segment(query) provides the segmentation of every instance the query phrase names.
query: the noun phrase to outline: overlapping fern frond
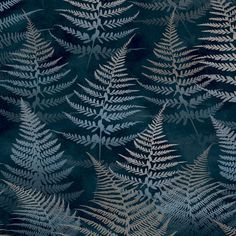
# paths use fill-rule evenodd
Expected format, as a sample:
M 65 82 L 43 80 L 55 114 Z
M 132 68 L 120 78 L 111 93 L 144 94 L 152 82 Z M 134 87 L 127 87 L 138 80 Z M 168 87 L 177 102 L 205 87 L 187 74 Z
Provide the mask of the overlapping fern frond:
M 19 186 L 21 186 L 27 189 L 35 189 L 46 194 L 62 194 L 71 186 L 72 182 L 67 182 L 65 181 L 72 171 L 72 167 L 66 167 L 66 160 L 63 159 L 63 153 L 60 149 L 60 145 L 57 139 L 52 137 L 52 134 L 39 119 L 30 109 L 22 100 L 21 105 L 21 120 L 19 137 L 13 145 L 12 150 L 11 158 L 16 166 L 6 165 L 6 171 L 1 171 L 6 180 Z M 75 193 L 70 196 L 75 199 L 76 195 Z M 68 194 L 68 201 L 71 198 Z
M 227 195 L 226 190 L 222 188 L 220 184 L 212 179 L 209 175 L 207 167 L 209 148 L 195 160 L 194 164 L 189 164 L 183 168 L 183 170 L 179 172 L 179 176 L 174 179 L 173 186 L 162 194 L 162 203 L 160 208 L 166 216 L 172 219 L 172 223 L 181 230 L 184 229 L 187 235 L 195 235 L 201 232 L 201 235 L 210 235 L 210 233 L 216 226 L 213 220 L 219 221 L 225 223 L 231 219 L 235 214 L 235 203 L 232 199 L 232 195 Z
M 211 96 L 208 92 L 203 91 L 200 87 L 206 87 L 210 82 L 210 80 L 205 79 L 200 75 L 204 68 L 201 64 L 201 59 L 199 59 L 195 49 L 187 49 L 178 36 L 174 23 L 174 13 L 169 21 L 163 37 L 160 42 L 156 44 L 154 51 L 155 59 L 153 60 L 149 60 L 149 65 L 143 67 L 148 70 L 143 74 L 146 79 L 139 82 L 142 87 L 153 94 L 146 97 L 147 100 L 159 106 L 166 104 L 168 113 L 165 116 L 167 122 L 180 123 L 187 124 L 187 122 L 195 120 L 202 121 L 217 111 L 221 106 L 221 104 L 207 104 Z
M 55 37 L 56 41 L 68 51 L 72 53 L 77 54 L 80 56 L 90 55 L 90 60 L 92 55 L 97 58 L 102 57 L 110 57 L 116 50 L 113 45 L 118 43 L 117 41 L 131 34 L 136 29 L 121 29 L 131 22 L 137 17 L 137 14 L 133 15 L 127 15 L 133 4 L 128 4 L 126 0 L 116 0 L 108 2 L 100 0 L 83 0 L 79 2 L 72 0 L 63 0 L 75 8 L 58 10 L 61 16 L 70 23 L 70 26 L 58 25 L 64 32 L 72 36 L 76 39 L 76 45 L 61 39 Z M 104 44 L 108 44 L 108 47 Z
M 219 167 L 221 171 L 220 174 L 225 178 L 228 180 L 236 183 L 236 133 L 229 127 L 212 117 L 212 121 L 218 138 L 219 140 L 219 144 L 221 151 L 222 154 L 220 156 Z
M 4 0 L 0 2 L 0 51 L 1 49 L 0 56 L 0 63 L 3 64 L 7 62 L 11 57 L 10 52 L 11 54 L 11 48 L 10 48 L 13 44 L 17 44 L 25 39 L 25 33 L 15 32 L 11 30 L 15 25 L 21 21 L 25 20 L 25 17 L 30 15 L 36 11 L 32 11 L 27 13 L 14 13 L 12 10 L 13 7 L 22 1 L 23 0 Z
M 200 47 L 206 50 L 206 55 L 203 56 L 204 60 L 203 63 L 217 71 L 215 72 L 217 73 L 205 75 L 209 78 L 219 84 L 219 89 L 209 90 L 209 93 L 223 100 L 223 101 L 236 102 L 236 92 L 235 94 L 236 79 L 235 75 L 236 69 L 236 19 L 235 15 L 236 11 L 236 6 L 229 0 L 211 0 L 211 16 L 208 23 L 200 25 L 206 28 L 203 32 L 204 32 L 206 36 L 201 38 L 204 43 L 198 47 Z M 227 85 L 233 85 L 229 87 L 234 89 L 228 89 Z
M 39 31 L 35 27 L 32 22 L 28 19 L 28 23 L 26 41 L 21 50 L 15 53 L 12 53 L 14 63 L 8 65 L 8 69 L 4 71 L 7 76 L 1 81 L 1 86 L 10 92 L 13 96 L 0 96 L 4 101 L 15 106 L 19 105 L 21 97 L 29 103 L 37 115 L 45 122 L 54 122 L 63 117 L 63 115 L 58 113 L 50 113 L 45 110 L 60 105 L 64 103 L 68 94 L 64 92 L 74 83 L 75 79 L 67 81 L 65 79 L 71 71 L 64 69 L 66 65 L 59 62 L 61 58 L 53 59 L 54 51 L 49 42 L 43 40 Z M 17 120 L 17 114 L 9 112 L 5 110 L 1 110 L 0 113 L 10 120 Z
M 95 72 L 95 80 L 86 80 L 87 85 L 80 85 L 81 91 L 75 91 L 76 98 L 80 101 L 76 102 L 72 101 L 72 99 L 68 99 L 69 105 L 80 115 L 76 116 L 66 113 L 64 114 L 77 126 L 88 133 L 84 135 L 77 134 L 65 133 L 63 135 L 70 140 L 74 141 L 79 144 L 87 146 L 89 145 L 93 148 L 98 145 L 99 147 L 99 157 L 101 157 L 101 147 L 104 146 L 108 148 L 120 146 L 125 144 L 133 139 L 136 135 L 118 136 L 117 133 L 129 129 L 138 123 L 131 117 L 140 111 L 141 106 L 135 105 L 134 101 L 139 97 L 137 93 L 138 91 L 133 88 L 137 79 L 129 77 L 125 64 L 127 50 L 130 40 L 122 48 L 118 50 L 112 58 L 105 64 L 100 66 Z
M 18 205 L 17 209 L 13 212 L 12 217 L 12 222 L 8 226 L 8 232 L 16 235 L 39 236 L 43 235 L 45 236 L 68 235 L 77 235 L 73 232 L 74 231 L 62 225 L 66 224 L 70 224 L 79 226 L 80 222 L 75 213 L 72 214 L 68 204 L 67 206 L 64 201 L 59 198 L 52 196 L 48 197 L 37 191 L 27 190 L 23 188 L 10 183 L 6 182 L 9 187 L 14 191 L 18 199 Z
M 129 183 L 126 183 L 118 179 L 98 161 L 91 157 L 93 163 L 97 174 L 97 189 L 94 198 L 88 206 L 85 206 L 80 210 L 83 215 L 81 218 L 81 227 L 70 226 L 75 229 L 77 229 L 80 235 L 108 236 L 112 235 L 116 236 L 121 235 L 128 236 L 140 236 L 144 235 L 149 236 L 162 236 L 167 235 L 168 222 L 162 214 L 157 209 L 154 203 L 138 196 L 133 189 L 129 187 Z
M 140 20 L 138 21 L 148 25 L 157 25 L 162 26 L 168 24 L 168 21 L 170 17 L 170 14 L 166 15 L 166 13 L 170 13 L 174 10 L 176 11 L 175 18 L 174 20 L 176 24 L 180 22 L 185 23 L 183 22 L 188 22 L 193 23 L 200 18 L 205 15 L 210 5 L 208 0 L 200 0 L 196 1 L 192 0 L 182 0 L 178 1 L 166 0 L 157 0 L 153 1 L 145 1 L 139 2 L 141 1 L 132 1 L 132 3 L 138 7 L 143 10 L 150 11 L 151 15 L 152 16 L 152 12 L 156 13 L 151 18 L 149 14 L 145 13 L 145 16 L 148 15 L 148 19 Z M 156 15 L 157 11 L 159 13 L 157 19 Z M 163 15 L 161 14 L 164 13 Z
M 223 232 L 224 232 L 225 236 L 235 236 L 236 234 L 236 229 L 231 227 L 218 222 L 216 222 L 219 227 L 220 227 Z
M 127 179 L 132 182 L 139 184 L 143 187 L 145 195 L 152 198 L 152 193 L 156 194 L 157 198 L 164 186 L 176 176 L 178 172 L 178 168 L 177 168 L 180 163 L 178 160 L 179 156 L 174 149 L 175 145 L 168 143 L 163 132 L 163 109 L 154 119 L 147 129 L 138 135 L 134 140 L 135 150 L 126 149 L 130 155 L 126 156 L 120 155 L 125 159 L 125 163 L 117 162 L 124 170 L 129 172 L 125 175 L 116 174 L 123 179 Z

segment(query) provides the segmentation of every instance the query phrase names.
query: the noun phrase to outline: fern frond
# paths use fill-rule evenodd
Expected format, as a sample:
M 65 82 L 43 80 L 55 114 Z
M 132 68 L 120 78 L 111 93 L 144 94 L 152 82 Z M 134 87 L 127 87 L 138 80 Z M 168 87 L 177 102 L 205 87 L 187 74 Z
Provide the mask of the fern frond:
M 79 221 L 74 213 L 72 214 L 68 206 L 61 199 L 54 196 L 48 197 L 39 192 L 25 189 L 10 183 L 6 181 L 6 183 L 15 193 L 18 199 L 18 205 L 17 209 L 13 212 L 13 216 L 12 223 L 8 225 L 9 229 L 8 231 L 15 234 L 20 235 L 43 235 L 47 236 L 52 235 L 57 235 L 63 233 L 70 235 L 75 235 L 72 230 L 64 228 L 63 224 L 71 224 L 79 226 L 80 225 Z M 18 221 L 14 222 L 14 219 Z
M 202 120 L 209 117 L 211 115 L 222 105 L 218 104 L 211 107 L 211 103 L 207 107 L 206 105 L 211 97 L 209 93 L 203 90 L 212 80 L 208 79 L 201 75 L 205 67 L 206 66 L 201 65 L 202 61 L 198 57 L 195 49 L 188 49 L 180 39 L 174 24 L 174 15 L 172 15 L 160 42 L 156 44 L 154 51 L 155 60 L 148 60 L 149 65 L 143 67 L 148 71 L 142 74 L 147 79 L 145 83 L 140 80 L 139 83 L 147 92 L 151 92 L 149 96 L 144 96 L 147 100 L 161 106 L 165 104 L 171 113 L 166 115 L 166 121 L 176 123 L 180 123 L 187 124 L 190 120 L 192 124 L 194 120 Z
M 63 192 L 71 186 L 72 182 L 64 182 L 66 178 L 70 175 L 72 168 L 65 168 L 66 160 L 63 159 L 63 152 L 60 151 L 60 145 L 57 139 L 53 138 L 51 133 L 39 119 L 23 101 L 21 101 L 21 120 L 19 137 L 13 145 L 12 150 L 11 158 L 17 167 L 6 165 L 6 170 L 1 172 L 6 180 L 26 189 L 35 189 L 46 194 L 58 194 Z
M 12 27 L 17 24 L 24 20 L 29 16 L 39 11 L 41 10 L 39 10 L 31 11 L 23 14 L 21 13 L 14 13 L 12 9 L 15 5 L 21 2 L 23 0 L 5 0 L 0 3 L 0 11 L 1 15 L 0 20 L 0 47 L 1 51 L 0 56 L 0 60 L 1 64 L 3 64 L 11 60 L 11 46 L 16 45 L 23 41 L 25 38 L 25 33 L 15 32 L 10 32 L 11 27 Z
M 71 35 L 77 40 L 78 44 L 74 45 L 70 43 L 56 37 L 56 41 L 68 51 L 80 56 L 89 55 L 89 62 L 93 54 L 98 59 L 100 56 L 105 58 L 113 53 L 114 49 L 108 48 L 110 47 L 103 46 L 104 43 L 112 45 L 111 43 L 118 40 L 124 38 L 132 33 L 135 29 L 122 30 L 121 28 L 132 22 L 137 17 L 138 13 L 130 16 L 123 16 L 129 11 L 133 4 L 128 4 L 124 1 L 117 0 L 110 2 L 94 1 L 88 2 L 85 0 L 78 2 L 70 0 L 63 0 L 75 8 L 73 9 L 57 9 L 60 15 L 70 23 L 70 27 L 62 25 L 57 26 L 67 34 Z
M 122 169 L 126 171 L 131 175 L 123 175 L 117 174 L 120 178 L 127 179 L 135 183 L 139 183 L 143 188 L 145 193 L 150 197 L 154 191 L 155 195 L 159 194 L 162 188 L 177 175 L 178 171 L 178 166 L 181 162 L 177 160 L 180 156 L 176 154 L 174 147 L 176 146 L 173 144 L 169 144 L 165 137 L 163 133 L 163 110 L 161 110 L 148 127 L 148 128 L 137 136 L 134 141 L 134 144 L 136 148 L 134 151 L 127 149 L 129 155 L 125 156 L 121 155 L 126 162 L 125 163 L 117 162 Z
M 234 131 L 231 128 L 212 117 L 212 121 L 215 129 L 216 130 L 216 134 L 219 140 L 219 144 L 221 151 L 220 159 L 219 163 L 220 173 L 223 177 L 230 181 L 236 182 L 236 172 L 235 174 L 236 166 L 236 135 Z
M 207 12 L 210 6 L 208 5 L 210 5 L 208 1 L 202 1 L 200 0 L 196 2 L 191 0 L 179 1 L 174 1 L 164 0 L 162 1 L 157 0 L 150 2 L 145 2 L 135 1 L 131 2 L 138 7 L 144 10 L 154 12 L 159 12 L 158 16 L 160 17 L 156 18 L 156 17 L 151 18 L 143 19 L 137 21 L 148 25 L 154 25 L 163 26 L 167 25 L 170 17 L 168 13 L 172 11 L 176 11 L 175 18 L 174 20 L 176 24 L 181 23 L 189 22 L 190 23 L 194 23 L 200 18 L 204 16 Z M 165 16 L 161 16 L 161 12 L 164 12 Z
M 82 223 L 81 227 L 77 227 L 68 225 L 70 227 L 77 230 L 82 235 L 97 235 L 101 236 L 120 235 L 129 235 L 133 236 L 150 235 L 159 235 L 157 236 L 165 235 L 167 232 L 168 221 L 166 221 L 164 216 L 158 211 L 154 203 L 147 200 L 147 199 L 139 197 L 133 189 L 129 187 L 129 184 L 118 179 L 99 162 L 92 157 L 90 157 L 94 165 L 97 175 L 97 189 L 94 196 L 94 200 L 91 201 L 90 205 L 85 206 L 80 210 L 83 215 L 81 218 Z
M 209 148 L 195 160 L 194 164 L 189 164 L 183 168 L 183 170 L 179 172 L 178 176 L 174 179 L 172 187 L 168 186 L 169 188 L 167 191 L 163 192 L 162 197 L 161 209 L 166 216 L 171 218 L 177 227 L 180 229 L 188 230 L 189 235 L 200 232 L 199 230 L 205 234 L 203 235 L 209 235 L 212 230 L 215 229 L 215 225 L 212 220 L 216 220 L 222 222 L 227 222 L 235 213 L 235 203 L 232 199 L 232 196 L 226 194 L 226 189 L 223 189 L 219 183 L 214 181 L 209 175 L 207 165 Z
M 236 97 L 235 93 L 228 90 L 227 84 L 233 85 L 235 84 L 236 58 L 235 60 L 236 50 L 236 21 L 235 17 L 236 7 L 230 0 L 210 0 L 212 9 L 210 18 L 208 23 L 200 24 L 205 28 L 204 32 L 205 36 L 199 39 L 204 40 L 204 44 L 200 45 L 199 47 L 204 49 L 207 53 L 201 57 L 205 60 L 202 63 L 217 71 L 214 75 L 208 74 L 206 76 L 213 79 L 220 87 L 222 91 L 214 90 L 209 90 L 209 93 L 214 96 L 221 99 L 225 102 L 227 101 L 235 103 L 236 101 L 235 97 Z
M 47 115 L 45 109 L 63 104 L 65 101 L 65 97 L 70 95 L 64 92 L 75 82 L 76 78 L 69 81 L 64 81 L 71 71 L 65 69 L 66 64 L 60 64 L 60 59 L 62 58 L 53 59 L 54 51 L 50 44 L 42 39 L 41 34 L 29 19 L 28 22 L 26 37 L 26 42 L 19 51 L 12 53 L 12 59 L 14 63 L 7 65 L 9 69 L 4 70 L 4 73 L 8 74 L 10 78 L 3 79 L 1 82 L 1 86 L 18 97 L 18 98 L 23 97 L 31 106 L 38 115 L 41 113 L 45 113 L 44 118 L 46 119 Z M 47 123 L 54 119 L 48 119 Z M 50 114 L 55 116 L 58 114 Z M 8 100 L 13 100 L 9 98 Z
M 0 12 L 4 12 L 4 11 L 9 9 L 13 6 L 22 1 L 23 0 L 6 0 L 0 3 Z
M 134 104 L 134 100 L 138 99 L 137 90 L 133 88 L 137 79 L 129 77 L 125 65 L 125 61 L 129 42 L 124 45 L 124 46 L 115 53 L 111 60 L 97 69 L 94 74 L 96 79 L 92 80 L 86 80 L 86 85 L 80 85 L 80 91 L 74 91 L 78 102 L 74 102 L 72 99 L 68 99 L 68 103 L 75 111 L 76 115 L 67 113 L 65 113 L 66 117 L 76 125 L 88 133 L 84 135 L 80 135 L 68 133 L 62 133 L 65 137 L 76 142 L 77 144 L 89 145 L 93 148 L 98 145 L 101 150 L 102 144 L 108 148 L 119 146 L 124 144 L 133 139 L 135 135 L 122 136 L 120 137 L 115 135 L 117 132 L 125 130 L 139 123 L 130 118 L 139 112 L 143 107 Z
M 235 236 L 236 234 L 236 229 L 229 226 L 223 224 L 219 222 L 216 222 L 216 223 L 224 233 L 225 235 L 226 236 Z

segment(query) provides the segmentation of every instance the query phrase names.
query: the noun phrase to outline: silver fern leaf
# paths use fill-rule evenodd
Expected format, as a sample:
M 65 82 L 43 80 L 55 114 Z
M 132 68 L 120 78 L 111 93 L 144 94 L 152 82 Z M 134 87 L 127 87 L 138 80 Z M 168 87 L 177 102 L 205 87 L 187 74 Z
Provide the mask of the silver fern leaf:
M 126 183 L 118 179 L 107 169 L 99 162 L 92 157 L 90 157 L 94 165 L 97 175 L 97 189 L 94 198 L 88 206 L 84 206 L 80 211 L 84 215 L 80 217 L 81 221 L 81 227 L 67 225 L 70 227 L 77 230 L 81 235 L 106 236 L 114 235 L 115 236 L 121 235 L 138 236 L 146 235 L 147 236 L 151 235 L 162 236 L 167 235 L 168 220 L 165 219 L 164 215 L 158 211 L 154 203 L 146 199 L 137 196 L 134 190 L 130 188 L 129 183 Z
M 186 0 L 175 1 L 169 0 L 156 0 L 154 1 L 148 2 L 132 1 L 132 3 L 141 9 L 148 11 L 150 11 L 150 13 L 154 12 L 156 14 L 158 11 L 158 18 L 155 16 L 151 17 L 152 15 L 145 19 L 138 20 L 138 21 L 147 25 L 157 25 L 162 26 L 167 25 L 171 14 L 167 14 L 174 10 L 176 11 L 175 18 L 174 20 L 177 25 L 180 22 L 184 23 L 186 22 L 195 23 L 198 19 L 202 17 L 206 14 L 210 4 L 208 0 L 198 0 L 200 1 Z M 145 17 L 147 14 L 146 12 Z
M 112 42 L 113 43 L 133 33 L 135 29 L 130 29 L 124 30 L 123 27 L 134 20 L 137 16 L 137 14 L 129 16 L 124 16 L 125 13 L 128 12 L 132 5 L 126 3 L 126 0 L 115 0 L 111 2 L 104 2 L 100 0 L 96 0 L 92 1 L 88 0 L 77 1 L 71 0 L 63 0 L 75 9 L 58 9 L 59 14 L 63 17 L 70 23 L 70 26 L 58 25 L 63 31 L 77 39 L 78 44 L 74 45 L 63 40 L 55 37 L 56 41 L 68 51 L 80 55 L 78 56 L 83 56 L 87 54 L 90 56 L 88 64 L 92 56 L 95 56 L 97 59 L 101 56 L 105 58 L 111 56 L 116 50 L 116 48 L 109 48 L 109 46 L 103 46 L 104 43 Z
M 65 180 L 70 174 L 73 168 L 71 167 L 66 167 L 66 160 L 63 159 L 63 153 L 60 149 L 60 145 L 57 139 L 52 137 L 52 134 L 39 119 L 23 101 L 21 101 L 21 120 L 19 137 L 13 145 L 12 150 L 11 158 L 17 167 L 14 167 L 10 165 L 5 165 L 7 171 L 1 171 L 6 180 L 26 189 L 35 189 L 46 194 L 62 194 L 71 186 L 72 182 L 66 182 Z M 79 193 L 72 193 L 70 198 L 69 194 L 65 194 L 68 200 L 78 197 Z
M 66 100 L 67 93 L 63 95 L 61 93 L 65 91 L 75 82 L 75 79 L 63 82 L 70 72 L 70 70 L 64 70 L 66 64 L 60 64 L 59 62 L 62 58 L 53 59 L 54 51 L 49 42 L 43 40 L 39 31 L 35 27 L 32 22 L 28 19 L 27 34 L 26 41 L 21 50 L 15 53 L 12 53 L 14 64 L 8 64 L 9 69 L 3 71 L 9 76 L 1 80 L 1 86 L 13 94 L 10 96 L 1 96 L 2 99 L 8 103 L 16 106 L 20 104 L 20 97 L 23 97 L 27 101 L 42 120 L 46 122 L 51 122 L 63 118 L 62 114 L 51 114 L 46 112 L 47 109 L 63 104 Z M 11 120 L 16 120 L 18 116 L 1 109 L 0 113 L 7 118 Z
M 66 205 L 64 201 L 59 198 L 52 196 L 48 197 L 39 192 L 25 189 L 16 185 L 6 182 L 6 183 L 15 193 L 18 199 L 18 205 L 16 210 L 12 214 L 12 223 L 9 224 L 7 228 L 9 233 L 14 233 L 14 235 L 41 236 L 40 235 L 50 236 L 54 236 L 62 234 L 76 235 L 72 230 L 67 228 L 62 225 L 65 224 L 71 224 L 79 226 L 81 224 L 77 216 L 76 218 L 76 213 L 72 213 L 68 205 Z
M 231 88 L 236 85 L 235 79 L 236 65 L 236 21 L 235 16 L 236 8 L 235 4 L 230 1 L 226 0 L 211 0 L 211 17 L 209 18 L 209 22 L 200 25 L 206 28 L 203 32 L 204 32 L 206 36 L 199 39 L 204 40 L 204 44 L 200 45 L 199 47 L 205 49 L 207 54 L 202 57 L 204 59 L 203 63 L 218 72 L 211 74 L 207 74 L 206 77 L 211 79 L 219 84 L 220 89 L 207 90 L 210 94 L 221 99 L 225 102 L 236 102 L 236 97 L 235 88 L 230 90 L 224 85 L 234 85 Z
M 211 96 L 208 92 L 203 91 L 201 88 L 207 86 L 210 82 L 210 80 L 205 79 L 200 75 L 205 67 L 201 65 L 201 61 L 195 51 L 195 49 L 187 49 L 179 37 L 174 22 L 174 13 L 169 21 L 164 34 L 160 42 L 156 44 L 154 51 L 155 60 L 149 60 L 149 65 L 143 67 L 148 70 L 143 74 L 147 82 L 143 83 L 140 79 L 139 83 L 144 89 L 152 93 L 145 98 L 151 102 L 160 106 L 166 104 L 167 108 L 172 113 L 164 115 L 167 122 L 180 123 L 187 124 L 187 122 L 191 122 L 194 127 L 193 120 L 202 121 L 217 111 L 222 106 L 219 104 L 206 106 Z M 152 97 L 151 94 L 155 94 Z
M 224 233 L 225 235 L 226 236 L 235 236 L 236 234 L 236 229 L 232 227 L 226 225 L 219 222 L 216 222 L 216 223 Z
M 177 160 L 180 156 L 176 154 L 176 152 L 174 148 L 176 145 L 168 143 L 163 132 L 163 110 L 161 110 L 157 116 L 153 120 L 146 130 L 139 134 L 134 140 L 135 150 L 131 150 L 127 149 L 129 155 L 125 156 L 121 155 L 126 162 L 125 163 L 117 162 L 123 169 L 131 175 L 116 174 L 121 178 L 128 180 L 137 184 L 140 184 L 144 190 L 145 195 L 151 198 L 153 193 L 158 197 L 162 188 L 177 175 L 178 171 L 178 166 L 181 162 Z
M 209 235 L 211 231 L 215 229 L 214 219 L 221 222 L 227 222 L 235 213 L 235 203 L 232 199 L 232 195 L 227 195 L 225 189 L 221 187 L 220 183 L 214 181 L 209 175 L 207 167 L 209 148 L 195 160 L 194 164 L 189 164 L 183 168 L 183 169 L 175 179 L 172 187 L 168 186 L 168 189 L 162 193 L 162 201 L 160 209 L 169 217 L 173 220 L 172 222 L 181 232 L 183 231 L 188 232 L 188 235 L 197 235 L 200 231 L 202 235 Z
M 130 117 L 139 112 L 142 107 L 134 104 L 134 100 L 138 98 L 137 91 L 133 88 L 137 79 L 129 77 L 125 64 L 127 49 L 130 39 L 122 48 L 118 50 L 112 58 L 105 64 L 100 66 L 95 72 L 95 80 L 86 80 L 87 85 L 80 85 L 81 91 L 74 91 L 79 102 L 73 102 L 72 99 L 67 99 L 69 104 L 79 115 L 78 117 L 70 114 L 71 113 L 65 113 L 68 119 L 72 121 L 78 127 L 87 132 L 87 135 L 83 135 L 67 133 L 63 133 L 64 136 L 70 140 L 82 145 L 94 147 L 99 146 L 99 159 L 101 156 L 101 150 L 102 146 L 109 148 L 123 145 L 133 139 L 136 135 L 120 136 L 122 137 L 115 136 L 115 133 L 129 129 L 140 122 L 136 121 Z
M 236 133 L 229 127 L 220 121 L 219 121 L 212 117 L 212 121 L 215 129 L 216 130 L 216 134 L 219 140 L 219 144 L 221 151 L 220 159 L 219 163 L 220 173 L 223 177 L 230 181 L 236 182 Z
M 4 0 L 0 2 L 0 15 L 1 13 L 0 20 L 0 51 L 1 49 L 0 56 L 0 63 L 3 64 L 7 62 L 11 59 L 12 59 L 11 54 L 11 46 L 18 44 L 24 40 L 26 35 L 22 32 L 23 33 L 17 32 L 12 32 L 11 27 L 12 27 L 22 21 L 28 16 L 38 11 L 39 10 L 29 12 L 27 13 L 14 13 L 11 9 L 19 3 L 23 1 L 21 0 Z

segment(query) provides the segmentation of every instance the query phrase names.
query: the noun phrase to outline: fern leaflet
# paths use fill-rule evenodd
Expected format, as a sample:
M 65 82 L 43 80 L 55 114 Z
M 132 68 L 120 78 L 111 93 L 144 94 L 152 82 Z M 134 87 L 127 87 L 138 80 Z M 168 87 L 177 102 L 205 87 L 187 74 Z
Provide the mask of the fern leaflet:
M 231 227 L 218 222 L 216 222 L 217 224 L 222 230 L 225 234 L 225 236 L 235 236 L 236 234 L 236 229 Z
M 154 0 L 156 1 L 147 2 L 133 1 L 132 3 L 143 10 L 149 11 L 149 13 L 150 13 L 148 18 L 143 20 L 139 20 L 137 21 L 148 25 L 157 25 L 162 26 L 167 24 L 170 17 L 170 15 L 166 16 L 166 13 L 172 12 L 174 9 L 176 12 L 175 19 L 174 19 L 176 24 L 180 22 L 184 23 L 187 22 L 193 23 L 200 18 L 205 15 L 207 11 L 209 8 L 209 2 L 204 0 L 195 1 L 191 0 L 182 0 L 178 1 L 166 0 L 159 1 L 161 0 Z M 152 18 L 152 12 L 156 13 L 155 14 Z M 158 18 L 156 18 L 156 15 L 158 11 Z M 146 17 L 147 13 L 145 13 Z

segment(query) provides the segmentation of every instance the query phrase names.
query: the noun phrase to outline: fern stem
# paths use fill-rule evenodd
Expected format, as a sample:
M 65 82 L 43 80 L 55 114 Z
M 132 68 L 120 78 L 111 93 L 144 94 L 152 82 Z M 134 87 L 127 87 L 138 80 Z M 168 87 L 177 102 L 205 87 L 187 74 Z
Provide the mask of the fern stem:
M 92 56 L 95 43 L 95 39 L 94 38 L 93 42 L 89 56 L 87 64 L 87 69 L 89 69 L 89 67 L 91 60 Z
M 187 113 L 189 114 L 189 119 L 195 132 L 199 145 L 200 143 L 200 136 L 198 131 L 196 127 L 192 118 L 191 118 L 189 110 L 186 105 L 184 105 Z
M 100 141 L 99 139 L 99 161 L 101 161 L 102 147 L 102 130 L 100 127 L 100 132 L 99 137 Z

